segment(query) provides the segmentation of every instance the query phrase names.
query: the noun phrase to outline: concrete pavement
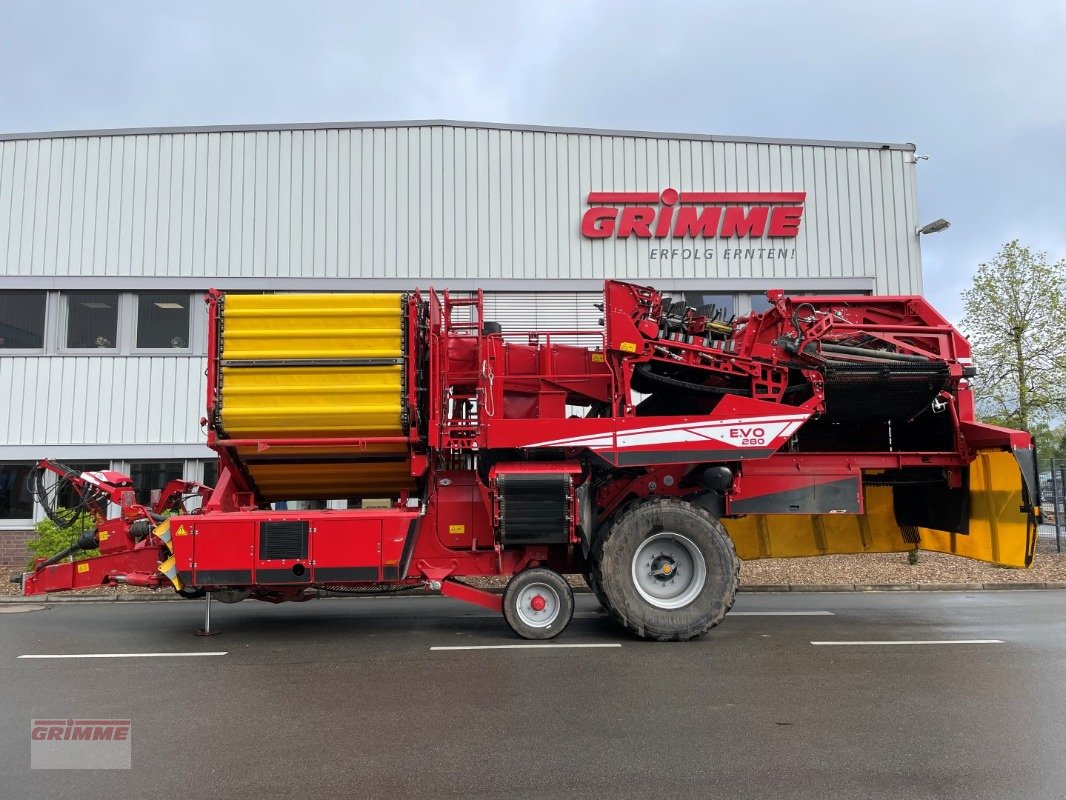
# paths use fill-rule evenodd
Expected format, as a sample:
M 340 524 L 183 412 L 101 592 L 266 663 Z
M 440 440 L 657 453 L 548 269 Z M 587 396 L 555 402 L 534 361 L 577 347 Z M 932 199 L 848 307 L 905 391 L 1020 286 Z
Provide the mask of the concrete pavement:
M 0 614 L 0 669 L 4 726 L 0 733 L 0 769 L 5 797 L 117 798 L 144 794 L 273 798 L 366 797 L 557 798 L 561 797 L 986 798 L 1066 797 L 1066 592 L 1019 592 L 743 595 L 724 624 L 700 641 L 677 644 L 647 643 L 630 638 L 597 612 L 593 597 L 578 596 L 579 616 L 556 643 L 621 646 L 454 650 L 432 648 L 522 644 L 496 615 L 439 597 L 333 600 L 275 606 L 249 602 L 213 608 L 218 637 L 192 637 L 201 620 L 202 602 L 49 604 L 34 612 Z M 35 717 L 127 717 L 133 720 L 132 771 L 30 771 L 29 720 Z M 17 656 L 209 652 L 221 656 L 46 659 Z

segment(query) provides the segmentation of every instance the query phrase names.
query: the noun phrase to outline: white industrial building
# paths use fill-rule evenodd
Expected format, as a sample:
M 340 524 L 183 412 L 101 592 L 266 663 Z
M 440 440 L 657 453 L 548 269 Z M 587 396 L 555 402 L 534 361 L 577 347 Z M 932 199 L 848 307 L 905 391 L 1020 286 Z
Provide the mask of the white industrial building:
M 46 455 L 83 468 L 108 465 L 132 475 L 143 493 L 176 475 L 211 480 L 214 465 L 203 434 L 206 313 L 201 294 L 209 287 L 248 292 L 390 290 L 424 287 L 486 290 L 487 315 L 510 329 L 595 328 L 600 314 L 593 306 L 606 276 L 645 282 L 740 314 L 759 306 L 762 291 L 921 294 L 914 145 L 765 139 L 435 121 L 83 131 L 0 136 L 0 527 L 10 539 L 31 526 L 34 512 L 23 484 L 27 466 Z

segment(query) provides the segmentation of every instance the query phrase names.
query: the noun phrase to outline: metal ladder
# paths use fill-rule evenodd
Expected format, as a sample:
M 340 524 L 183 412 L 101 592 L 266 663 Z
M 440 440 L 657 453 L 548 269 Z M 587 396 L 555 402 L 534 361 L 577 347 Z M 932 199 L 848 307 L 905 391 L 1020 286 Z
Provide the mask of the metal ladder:
M 443 345 L 447 354 L 450 341 L 454 338 L 474 338 L 476 342 L 474 370 L 469 372 L 450 372 L 440 377 L 444 382 L 441 395 L 444 406 L 441 413 L 443 445 L 453 452 L 476 450 L 482 430 L 480 415 L 483 398 L 480 369 L 482 354 L 481 330 L 483 311 L 483 291 L 479 289 L 473 295 L 456 297 L 444 290 L 444 330 Z M 458 309 L 468 309 L 472 311 L 470 320 L 454 320 L 454 312 Z

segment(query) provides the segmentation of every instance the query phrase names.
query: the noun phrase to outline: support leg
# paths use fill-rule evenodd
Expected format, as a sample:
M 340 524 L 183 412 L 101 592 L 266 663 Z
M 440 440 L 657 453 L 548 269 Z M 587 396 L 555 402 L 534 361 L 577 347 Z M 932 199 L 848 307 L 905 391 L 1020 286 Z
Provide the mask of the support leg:
M 208 636 L 215 635 L 219 632 L 211 629 L 211 592 L 207 591 L 205 595 L 205 609 L 204 626 L 196 632 L 196 636 Z

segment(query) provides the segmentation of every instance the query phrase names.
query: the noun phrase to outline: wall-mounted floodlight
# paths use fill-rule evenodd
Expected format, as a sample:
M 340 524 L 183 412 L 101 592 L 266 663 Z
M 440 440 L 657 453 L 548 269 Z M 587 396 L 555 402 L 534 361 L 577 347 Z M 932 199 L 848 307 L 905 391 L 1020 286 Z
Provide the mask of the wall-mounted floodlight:
M 941 218 L 922 226 L 915 228 L 915 235 L 930 234 L 940 232 L 950 227 L 950 222 L 945 219 Z

